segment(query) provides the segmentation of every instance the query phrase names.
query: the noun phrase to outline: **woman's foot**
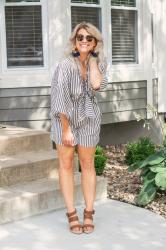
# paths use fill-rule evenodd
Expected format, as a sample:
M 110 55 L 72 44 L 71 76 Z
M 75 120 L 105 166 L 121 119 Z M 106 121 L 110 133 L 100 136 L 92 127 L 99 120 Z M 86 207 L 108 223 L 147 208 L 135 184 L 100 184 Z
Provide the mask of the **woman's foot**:
M 70 230 L 72 233 L 79 234 L 83 233 L 83 227 L 79 222 L 79 217 L 78 219 L 76 208 L 73 212 L 67 213 L 66 214 L 67 218 L 68 216 L 68 220 L 70 224 Z
M 88 234 L 93 232 L 94 230 L 93 220 L 93 216 L 92 216 L 95 212 L 95 210 L 89 211 L 85 209 L 84 210 L 84 219 L 83 232 Z

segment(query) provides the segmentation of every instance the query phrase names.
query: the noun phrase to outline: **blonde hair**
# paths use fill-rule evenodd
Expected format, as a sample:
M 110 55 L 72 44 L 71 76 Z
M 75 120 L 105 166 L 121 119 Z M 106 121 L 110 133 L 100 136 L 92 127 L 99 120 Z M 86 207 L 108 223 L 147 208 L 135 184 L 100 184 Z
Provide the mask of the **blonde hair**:
M 90 34 L 94 37 L 97 43 L 95 48 L 95 52 L 97 48 L 98 56 L 98 62 L 102 62 L 104 60 L 103 45 L 103 39 L 101 33 L 93 24 L 86 22 L 82 22 L 78 24 L 77 24 L 72 32 L 68 42 L 67 45 L 66 51 L 64 53 L 65 56 L 70 56 L 72 52 L 72 51 L 75 47 L 75 42 L 76 36 L 78 32 L 80 29 L 84 29 Z

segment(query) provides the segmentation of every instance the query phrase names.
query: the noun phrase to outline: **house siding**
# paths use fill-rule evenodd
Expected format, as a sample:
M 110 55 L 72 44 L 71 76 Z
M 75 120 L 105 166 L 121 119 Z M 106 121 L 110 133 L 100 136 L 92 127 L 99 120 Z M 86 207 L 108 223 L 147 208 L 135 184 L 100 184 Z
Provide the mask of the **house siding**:
M 135 120 L 134 111 L 141 114 L 144 117 L 146 117 L 147 95 L 147 85 L 146 81 L 138 81 L 136 82 L 125 82 L 113 83 L 109 84 L 107 91 L 100 92 L 98 95 L 99 104 L 103 115 L 102 116 L 102 124 L 105 124 L 121 122 Z
M 0 94 L 0 123 L 33 128 L 37 129 L 41 129 L 50 130 L 50 93 L 51 89 L 49 85 L 48 87 L 20 88 L 6 89 L 1 89 Z M 136 111 L 140 113 L 146 118 L 147 89 L 146 85 L 146 81 L 137 82 L 133 82 L 113 83 L 109 84 L 107 90 L 102 91 L 97 94 L 99 105 L 102 112 L 102 124 L 106 124 L 120 122 L 125 121 L 136 120 L 132 111 Z

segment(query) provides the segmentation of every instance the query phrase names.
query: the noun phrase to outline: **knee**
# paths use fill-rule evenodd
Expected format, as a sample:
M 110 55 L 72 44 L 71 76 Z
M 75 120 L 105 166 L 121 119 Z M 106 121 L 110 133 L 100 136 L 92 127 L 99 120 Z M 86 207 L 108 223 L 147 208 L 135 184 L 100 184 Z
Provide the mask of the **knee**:
M 94 169 L 94 159 L 90 159 L 82 158 L 84 159 L 80 159 L 81 170 L 82 169 L 84 171 L 92 171 L 90 170 Z
M 67 159 L 60 159 L 60 168 L 64 170 L 70 171 L 73 167 L 73 159 L 71 158 Z

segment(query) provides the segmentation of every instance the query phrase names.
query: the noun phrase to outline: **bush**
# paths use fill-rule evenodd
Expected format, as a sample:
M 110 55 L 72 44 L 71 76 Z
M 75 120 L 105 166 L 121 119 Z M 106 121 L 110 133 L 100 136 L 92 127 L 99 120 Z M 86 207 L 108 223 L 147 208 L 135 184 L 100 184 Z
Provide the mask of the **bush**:
M 143 182 L 143 186 L 137 198 L 136 203 L 141 206 L 145 206 L 149 203 L 155 198 L 157 190 L 166 190 L 166 147 L 161 147 L 160 150 L 153 154 L 147 157 L 145 160 L 132 164 L 128 169 L 129 172 L 133 172 L 134 170 L 139 169 L 141 170 L 140 176 Z
M 103 155 L 95 155 L 95 165 L 96 175 L 101 175 L 102 174 L 104 169 L 106 165 L 107 157 Z
M 96 173 L 96 175 L 102 175 L 104 169 L 106 165 L 107 158 L 104 154 L 103 148 L 99 146 L 97 146 L 96 149 L 95 153 L 94 162 Z M 80 162 L 79 164 L 79 171 L 81 171 Z
M 130 165 L 139 161 L 141 161 L 145 159 L 150 155 L 155 153 L 156 152 L 155 145 L 150 139 L 151 138 L 146 137 L 142 137 L 137 141 L 139 142 L 128 143 L 126 147 L 125 163 L 128 165 Z

